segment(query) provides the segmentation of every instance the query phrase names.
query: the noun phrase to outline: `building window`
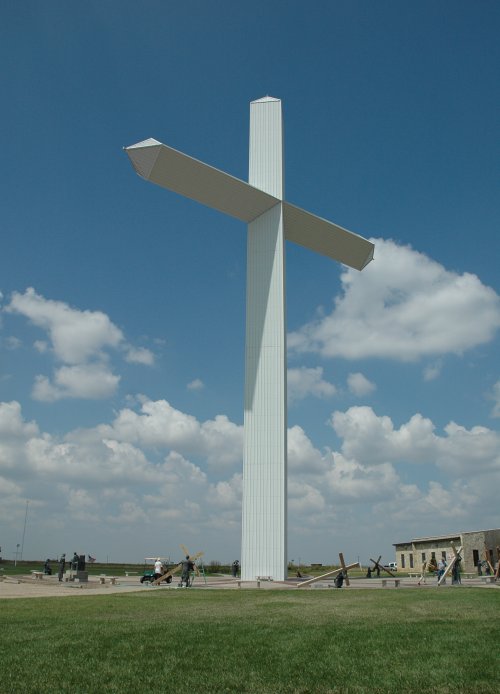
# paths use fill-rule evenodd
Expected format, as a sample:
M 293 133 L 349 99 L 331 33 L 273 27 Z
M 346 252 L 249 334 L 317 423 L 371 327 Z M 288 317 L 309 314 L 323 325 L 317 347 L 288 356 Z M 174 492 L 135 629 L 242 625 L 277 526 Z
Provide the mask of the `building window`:
M 401 568 L 404 569 L 405 567 L 405 556 L 402 552 L 401 557 Z
M 435 551 L 431 552 L 431 558 L 433 559 L 437 558 L 435 556 L 435 552 L 433 552 Z
M 422 563 L 426 561 L 426 553 L 424 552 L 422 552 L 421 557 Z
M 409 556 L 409 567 L 412 568 L 414 567 L 413 558 L 413 553 L 410 553 Z
M 441 554 L 443 559 L 446 560 L 446 551 L 442 551 Z
M 475 549 L 473 551 L 473 562 L 474 566 L 477 566 L 479 562 L 479 551 Z

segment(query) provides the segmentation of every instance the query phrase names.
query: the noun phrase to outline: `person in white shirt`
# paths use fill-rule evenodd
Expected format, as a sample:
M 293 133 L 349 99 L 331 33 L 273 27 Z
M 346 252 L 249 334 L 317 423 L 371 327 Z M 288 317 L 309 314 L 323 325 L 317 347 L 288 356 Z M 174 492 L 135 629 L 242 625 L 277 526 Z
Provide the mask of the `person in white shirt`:
M 157 558 L 154 565 L 154 579 L 156 580 L 162 576 L 163 572 L 163 566 L 162 562 L 160 558 Z
M 447 562 L 443 556 L 438 563 L 438 582 L 439 582 L 444 573 L 447 566 Z

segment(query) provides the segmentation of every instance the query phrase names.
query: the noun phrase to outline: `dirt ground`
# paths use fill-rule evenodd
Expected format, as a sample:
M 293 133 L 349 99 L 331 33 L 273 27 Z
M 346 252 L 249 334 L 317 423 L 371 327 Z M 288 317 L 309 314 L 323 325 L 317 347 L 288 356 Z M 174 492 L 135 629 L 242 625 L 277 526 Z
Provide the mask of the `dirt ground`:
M 170 585 L 151 586 L 149 583 L 141 584 L 138 577 L 117 577 L 114 586 L 110 581 L 110 577 L 105 577 L 105 585 L 101 584 L 98 577 L 90 577 L 87 583 L 71 582 L 59 582 L 56 576 L 45 576 L 40 580 L 30 576 L 4 576 L 0 583 L 0 598 L 23 598 L 77 596 L 132 592 L 140 592 L 174 590 L 178 589 L 178 581 L 174 580 Z M 297 587 L 299 581 L 291 579 L 285 582 L 260 581 L 259 587 L 256 582 L 241 582 L 228 576 L 224 577 L 195 578 L 193 589 L 239 589 L 257 588 L 264 589 L 289 589 Z M 386 585 L 382 584 L 382 578 L 374 579 L 351 579 L 349 589 L 395 589 L 394 580 L 388 579 Z M 425 584 L 418 585 L 418 579 L 405 577 L 400 579 L 399 589 L 427 589 L 436 588 L 436 579 L 428 577 Z M 462 580 L 462 587 L 471 586 L 489 588 L 500 588 L 499 582 L 491 583 L 479 577 Z M 304 587 L 300 590 L 326 589 L 333 588 L 333 579 L 325 579 Z M 447 579 L 447 584 L 440 586 L 440 589 L 452 588 L 451 579 Z

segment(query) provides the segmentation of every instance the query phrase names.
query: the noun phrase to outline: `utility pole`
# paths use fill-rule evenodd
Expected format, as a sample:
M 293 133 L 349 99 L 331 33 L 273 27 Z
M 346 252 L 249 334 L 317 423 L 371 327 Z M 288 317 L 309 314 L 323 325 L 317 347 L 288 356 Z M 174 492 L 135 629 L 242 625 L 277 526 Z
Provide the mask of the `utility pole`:
M 24 543 L 26 528 L 27 521 L 28 511 L 29 500 L 26 500 L 26 506 L 24 524 L 22 539 L 20 557 L 22 561 L 23 555 Z

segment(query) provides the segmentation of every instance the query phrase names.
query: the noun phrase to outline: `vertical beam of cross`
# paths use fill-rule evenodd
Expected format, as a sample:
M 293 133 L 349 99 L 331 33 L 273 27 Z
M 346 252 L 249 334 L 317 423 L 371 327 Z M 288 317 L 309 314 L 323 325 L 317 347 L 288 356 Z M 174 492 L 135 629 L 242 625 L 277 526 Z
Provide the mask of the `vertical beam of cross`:
M 279 202 L 248 225 L 247 240 L 247 286 L 243 482 L 241 575 L 243 580 L 255 580 L 256 576 L 269 575 L 280 581 L 286 577 L 287 566 L 286 547 L 287 527 L 287 418 L 286 385 L 285 259 L 282 203 Z M 281 200 L 283 197 L 283 141 L 281 103 L 278 99 L 265 98 L 251 103 L 250 130 L 249 184 Z
M 287 519 L 287 444 L 285 270 L 284 241 L 289 240 L 361 271 L 373 258 L 374 244 L 352 232 L 284 201 L 283 144 L 281 101 L 268 96 L 251 103 L 249 184 L 150 138 L 125 149 L 137 173 L 145 179 L 248 223 L 247 297 L 245 377 L 244 450 L 241 575 L 244 580 L 255 580 L 256 576 L 270 576 L 279 581 L 286 577 Z

